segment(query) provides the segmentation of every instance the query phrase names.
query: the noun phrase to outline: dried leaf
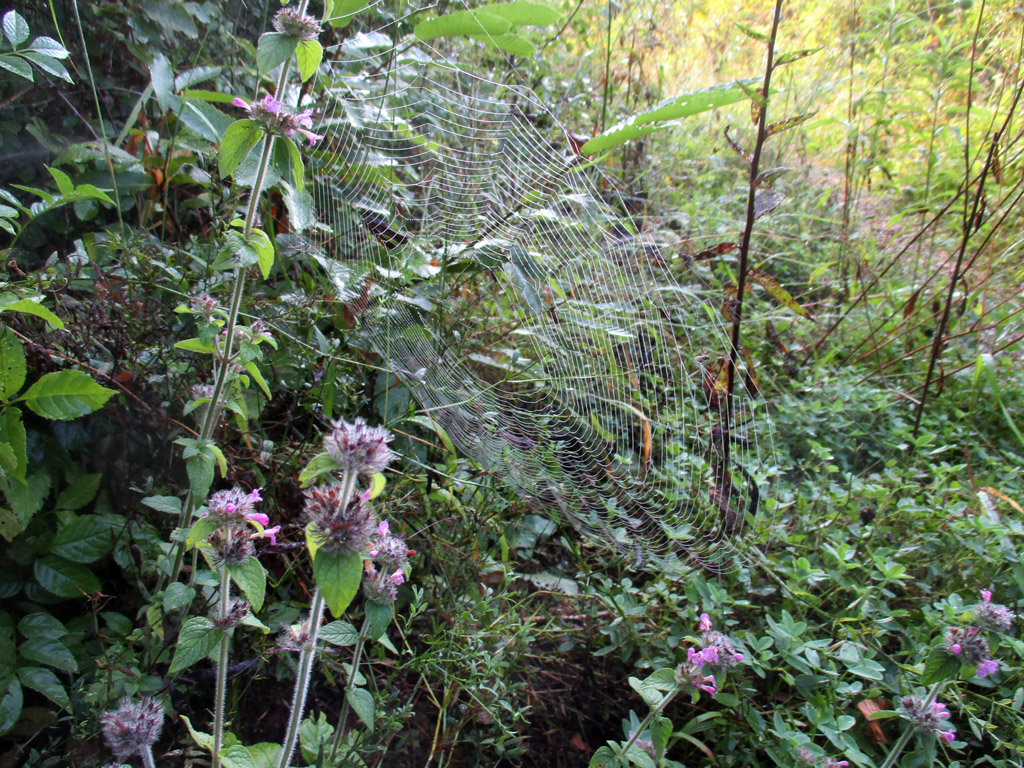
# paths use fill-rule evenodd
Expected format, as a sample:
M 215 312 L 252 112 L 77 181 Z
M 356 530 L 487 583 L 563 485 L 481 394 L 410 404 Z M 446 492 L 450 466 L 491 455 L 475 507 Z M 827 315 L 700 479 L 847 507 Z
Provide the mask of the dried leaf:
M 755 89 L 757 94 L 763 98 L 759 99 L 751 99 L 750 110 L 751 120 L 752 124 L 757 125 L 760 120 L 764 104 L 763 93 L 763 88 Z
M 764 170 L 760 172 L 755 180 L 755 187 L 762 189 L 772 189 L 776 180 L 793 169 L 790 167 L 777 167 Z
M 1003 182 L 1003 174 L 999 151 L 998 135 L 993 138 L 991 170 L 997 183 L 1002 184 Z
M 778 302 L 797 314 L 807 319 L 811 319 L 809 312 L 793 298 L 791 294 L 779 284 L 776 280 L 760 270 L 750 269 L 747 274 L 749 279 L 762 287 Z
M 729 133 L 729 129 L 732 126 L 727 126 L 724 130 L 724 135 L 730 147 L 742 158 L 749 163 L 753 163 L 753 158 L 750 152 L 741 147 L 735 140 L 730 137 Z
M 688 263 L 694 261 L 700 261 L 723 255 L 737 249 L 739 244 L 729 242 L 722 242 L 710 248 L 703 250 L 696 254 L 683 254 L 683 259 Z
M 1008 503 L 1018 512 L 1024 516 L 1024 507 L 1008 496 L 994 488 L 985 486 L 978 489 L 996 497 L 997 497 Z
M 920 294 L 921 288 L 918 288 L 911 296 L 903 310 L 903 317 L 906 318 L 913 314 L 916 307 L 916 302 Z
M 768 126 L 766 130 L 766 136 L 772 136 L 794 127 L 805 122 L 817 114 L 817 110 L 813 112 L 807 113 L 789 118 L 785 120 L 774 123 Z
M 873 719 L 873 715 L 877 712 L 888 709 L 888 702 L 882 698 L 868 699 L 862 701 L 857 704 L 857 708 L 867 721 L 866 726 L 869 735 L 874 742 L 880 745 L 887 745 L 888 742 L 881 728 L 880 722 Z

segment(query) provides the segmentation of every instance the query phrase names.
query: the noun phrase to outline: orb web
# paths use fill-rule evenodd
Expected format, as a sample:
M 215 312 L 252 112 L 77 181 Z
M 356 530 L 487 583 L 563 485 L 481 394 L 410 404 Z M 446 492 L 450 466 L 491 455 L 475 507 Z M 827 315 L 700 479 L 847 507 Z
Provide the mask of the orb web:
M 742 539 L 765 527 L 759 498 L 772 471 L 770 421 L 751 377 L 739 374 L 729 410 L 723 375 L 730 339 L 720 311 L 723 297 L 708 281 L 709 271 L 682 254 L 676 242 L 628 215 L 597 166 L 578 154 L 567 132 L 532 91 L 453 64 L 439 51 L 408 37 L 396 40 L 401 18 L 373 30 L 353 33 L 329 52 L 314 107 L 324 139 L 309 155 L 317 221 L 305 234 L 306 246 L 330 277 L 364 341 L 379 355 L 379 364 L 412 392 L 424 413 L 446 432 L 458 450 L 549 514 L 562 514 L 587 536 L 649 567 L 695 564 L 719 570 L 735 564 Z

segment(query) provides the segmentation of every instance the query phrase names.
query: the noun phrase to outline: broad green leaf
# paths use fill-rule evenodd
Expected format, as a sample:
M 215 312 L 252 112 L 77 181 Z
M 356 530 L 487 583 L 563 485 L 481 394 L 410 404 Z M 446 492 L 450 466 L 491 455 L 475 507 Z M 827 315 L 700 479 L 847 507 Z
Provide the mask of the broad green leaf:
M 254 249 L 257 255 L 259 268 L 264 279 L 267 279 L 274 262 L 275 255 L 274 246 L 267 234 L 262 229 L 254 228 L 249 242 L 250 246 Z
M 56 509 L 75 511 L 89 504 L 95 497 L 98 491 L 102 475 L 97 473 L 77 476 L 72 479 L 70 485 L 59 494 L 56 504 Z
M 370 5 L 370 0 L 325 0 L 325 20 L 335 27 L 340 29 L 346 27 L 352 20 L 354 16 L 366 9 Z
M 297 186 L 282 181 L 284 201 L 288 211 L 289 222 L 293 232 L 302 232 L 309 228 L 315 220 L 315 213 L 314 202 L 311 195 Z
M 226 177 L 234 172 L 251 151 L 261 140 L 263 133 L 258 123 L 251 119 L 243 119 L 234 122 L 227 129 L 220 143 L 218 158 L 219 172 L 222 178 Z
M 47 637 L 33 637 L 18 644 L 18 653 L 23 658 L 68 672 L 78 672 L 78 666 L 72 654 L 60 640 Z
M 221 764 L 226 768 L 256 768 L 257 764 L 246 747 L 240 744 L 232 744 L 222 749 L 219 754 Z
M 34 81 L 34 76 L 30 65 L 15 54 L 0 54 L 0 68 L 4 69 L 18 76 L 30 81 Z
M 342 614 L 354 598 L 360 585 L 362 574 L 362 556 L 357 552 L 346 554 L 331 554 L 319 548 L 313 559 L 315 579 L 332 614 L 336 617 Z
M 191 87 L 192 85 L 209 80 L 220 74 L 223 68 L 219 66 L 200 66 L 184 71 L 175 78 L 173 86 L 175 90 L 182 91 Z M 230 102 L 234 98 L 229 96 L 226 101 Z
M 535 51 L 535 47 L 522 35 L 514 33 L 505 33 L 496 35 L 478 34 L 468 34 L 467 36 L 511 54 L 523 57 L 531 57 Z
M 282 175 L 290 175 L 290 181 L 298 192 L 302 192 L 304 188 L 304 166 L 300 152 L 294 140 L 287 137 L 279 137 L 275 147 L 275 152 L 283 149 L 286 154 L 286 161 L 277 160 L 285 166 L 282 170 Z
M 4 35 L 12 47 L 16 47 L 28 39 L 30 32 L 29 26 L 25 19 L 13 9 L 3 15 L 2 24 Z
M 393 617 L 393 605 L 382 605 L 368 600 L 365 605 L 366 615 L 370 623 L 367 636 L 376 641 L 384 635 Z
M 68 175 L 64 172 L 56 168 L 47 167 L 47 170 L 54 179 L 59 191 L 61 195 L 66 197 L 74 194 L 74 184 Z
M 202 616 L 195 616 L 188 618 L 182 627 L 178 637 L 173 658 L 169 670 L 169 674 L 173 675 L 189 667 L 207 657 L 216 647 L 223 636 L 223 632 L 216 627 L 210 619 Z
M 326 644 L 345 647 L 354 645 L 357 641 L 359 633 L 351 623 L 343 620 L 337 620 L 325 625 L 321 628 L 319 638 Z
M 490 36 L 506 34 L 512 30 L 512 23 L 503 17 L 480 10 L 459 10 L 421 22 L 414 27 L 414 34 L 419 39 L 425 41 L 444 36 L 462 36 L 477 35 Z
M 90 569 L 55 555 L 47 555 L 34 561 L 34 575 L 42 587 L 49 592 L 60 597 L 69 598 L 87 597 L 100 591 L 100 583 Z
M 371 477 L 371 482 L 369 490 L 369 497 L 371 500 L 377 498 L 384 489 L 386 482 L 385 476 L 381 473 L 374 473 Z
M 657 130 L 668 127 L 669 122 L 740 101 L 748 97 L 743 86 L 758 82 L 755 78 L 716 86 L 699 91 L 687 93 L 665 101 L 655 107 L 639 113 L 618 123 L 586 142 L 580 149 L 582 155 L 591 155 L 602 150 L 617 146 Z
M 180 498 L 176 496 L 150 496 L 142 499 L 141 503 L 159 512 L 165 513 L 170 515 L 179 516 L 182 510 L 182 502 Z
M 212 344 L 208 344 L 197 338 L 191 338 L 175 343 L 173 347 L 187 351 L 194 352 L 198 354 L 205 354 L 212 355 L 216 351 Z
M 191 604 L 195 597 L 197 591 L 193 588 L 188 586 L 182 582 L 174 582 L 169 584 L 164 593 L 162 604 L 164 609 L 167 613 L 173 613 Z
M 353 688 L 346 691 L 346 699 L 354 711 L 366 726 L 368 731 L 372 732 L 374 727 L 374 702 L 372 694 L 368 691 L 362 688 Z
M 25 482 L 5 483 L 2 487 L 7 498 L 7 502 L 21 524 L 18 532 L 24 528 L 41 508 L 49 493 L 51 482 L 50 474 L 45 470 L 40 470 L 26 477 Z
M 220 523 L 211 517 L 201 517 L 191 527 L 187 536 L 186 545 L 188 549 L 194 548 L 199 542 L 203 541 L 212 533 L 220 527 Z
M 18 632 L 26 638 L 42 638 L 59 639 L 68 635 L 69 631 L 56 617 L 44 612 L 29 613 L 18 622 Z
M 940 645 L 933 648 L 926 659 L 924 670 L 921 677 L 921 684 L 930 686 L 946 680 L 955 679 L 960 672 L 961 661 L 947 651 L 944 646 Z
M 175 83 L 173 70 L 169 60 L 163 53 L 157 52 L 154 56 L 150 69 L 151 80 L 155 96 L 161 112 L 165 112 L 169 109 L 180 104 L 180 99 L 174 96 Z
M 311 715 L 301 722 L 299 731 L 300 745 L 300 750 L 304 759 L 311 765 L 317 764 L 317 758 L 322 748 L 326 752 L 329 748 L 329 744 L 334 732 L 334 727 L 327 720 L 325 713 L 321 712 L 316 716 Z
M 267 74 L 290 58 L 295 51 L 298 43 L 298 38 L 278 32 L 267 32 L 260 36 L 257 48 L 257 64 L 261 73 Z
M 280 760 L 281 745 L 267 742 L 261 742 L 248 747 L 250 754 L 253 758 L 256 768 L 277 768 Z
M 22 421 L 22 414 L 20 408 L 5 408 L 0 415 L 0 433 L 3 439 L 10 448 L 11 455 L 14 461 L 14 467 L 5 467 L 9 474 L 14 477 L 22 484 L 26 484 L 27 460 L 27 434 Z
M 297 61 L 300 78 L 302 82 L 309 80 L 316 72 L 323 58 L 323 48 L 317 40 L 299 41 L 296 49 Z
M 269 400 L 272 396 L 269 387 L 265 379 L 254 362 L 248 362 L 243 366 Z
M 65 59 L 70 55 L 60 42 L 47 36 L 40 36 L 30 41 L 29 50 L 38 52 L 55 59 Z
M 242 564 L 226 566 L 231 579 L 235 582 L 255 611 L 259 611 L 263 605 L 266 587 L 266 572 L 257 557 L 249 557 Z
M 97 561 L 110 551 L 113 545 L 109 523 L 94 515 L 88 515 L 79 517 L 61 526 L 51 547 L 51 552 L 72 562 L 85 564 Z
M 212 752 L 214 743 L 214 739 L 212 735 L 204 732 L 198 731 L 191 724 L 190 719 L 182 714 L 181 718 L 185 723 L 188 730 L 195 744 L 201 748 Z
M 23 703 L 23 696 L 21 686 L 17 679 L 12 679 L 0 700 L 0 736 L 6 734 L 17 722 L 21 714 Z
M 68 420 L 78 418 L 98 410 L 114 395 L 115 391 L 102 386 L 85 373 L 75 370 L 65 370 L 46 374 L 37 381 L 19 398 L 36 414 L 51 420 Z
M 300 472 L 299 479 L 301 488 L 307 488 L 311 486 L 321 477 L 341 470 L 338 464 L 327 452 L 323 452 L 313 457 L 304 469 Z
M 41 693 L 62 709 L 70 711 L 70 699 L 64 686 L 53 671 L 40 667 L 21 667 L 18 671 L 18 678 L 23 686 Z
M 518 26 L 546 26 L 558 22 L 562 17 L 562 12 L 539 3 L 520 1 L 492 3 L 478 7 L 487 13 L 499 16 Z
M 5 327 L 0 332 L 0 399 L 6 401 L 11 399 L 23 387 L 26 377 L 27 367 L 22 342 L 10 329 Z

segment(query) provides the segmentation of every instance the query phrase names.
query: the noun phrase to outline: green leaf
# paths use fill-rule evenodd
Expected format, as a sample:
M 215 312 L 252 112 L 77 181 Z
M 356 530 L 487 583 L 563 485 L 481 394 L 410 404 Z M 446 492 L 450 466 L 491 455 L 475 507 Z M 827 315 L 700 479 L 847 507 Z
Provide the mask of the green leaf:
M 18 623 L 18 630 L 25 638 L 40 638 L 59 639 L 69 635 L 68 629 L 57 619 L 48 613 L 42 612 L 36 612 L 24 616 Z
M 23 696 L 20 684 L 17 679 L 12 679 L 0 701 L 0 736 L 6 734 L 17 722 L 21 714 L 23 703 Z
M 315 765 L 321 750 L 327 751 L 330 740 L 334 732 L 334 728 L 327 720 L 325 713 L 321 712 L 317 717 L 311 715 L 301 722 L 299 731 L 300 743 L 300 748 L 303 758 L 311 765 Z
M 257 557 L 248 557 L 243 563 L 236 565 L 230 565 L 226 566 L 231 579 L 238 585 L 239 589 L 243 592 L 254 611 L 259 611 L 263 605 L 266 588 L 266 572 Z
M 299 41 L 297 37 L 277 32 L 267 32 L 260 36 L 257 48 L 257 63 L 260 72 L 265 75 L 289 59 L 296 50 Z
M 82 475 L 74 478 L 68 488 L 64 489 L 59 495 L 56 504 L 56 509 L 75 511 L 89 504 L 96 497 L 102 475 L 97 473 Z
M 202 616 L 194 616 L 186 620 L 179 634 L 174 655 L 169 670 L 169 674 L 173 675 L 189 667 L 208 656 L 216 648 L 224 633 L 215 626 L 211 620 Z
M 29 26 L 25 19 L 14 10 L 10 10 L 3 16 L 2 23 L 4 35 L 12 47 L 16 47 L 28 39 L 30 32 Z
M 325 20 L 335 27 L 341 29 L 346 27 L 352 20 L 354 16 L 365 10 L 370 5 L 370 0 L 326 0 L 325 5 L 325 14 L 327 14 Z
M 365 607 L 366 615 L 369 620 L 369 625 L 367 636 L 376 641 L 384 635 L 393 617 L 393 605 L 381 605 L 371 601 L 367 601 Z
M 26 484 L 27 460 L 27 436 L 25 428 L 22 422 L 22 414 L 20 408 L 6 408 L 0 414 L 0 435 L 10 450 L 10 455 L 13 460 L 13 466 L 5 464 L 4 469 L 21 483 Z
M 197 338 L 191 338 L 175 343 L 174 347 L 180 349 L 200 354 L 206 354 L 210 355 L 214 354 L 215 350 L 214 345 L 206 343 Z
M 299 74 L 302 82 L 309 80 L 316 72 L 323 58 L 323 49 L 321 44 L 315 40 L 310 40 L 306 41 L 300 41 L 297 46 L 296 51 Z
M 15 534 L 25 528 L 42 506 L 49 493 L 51 481 L 49 473 L 44 470 L 40 470 L 27 477 L 24 483 L 8 483 L 3 486 L 7 501 L 20 524 Z
M 150 508 L 163 513 L 176 516 L 180 516 L 182 509 L 182 502 L 180 498 L 175 496 L 150 496 L 142 499 L 141 503 Z
M 240 744 L 232 744 L 222 749 L 219 754 L 221 764 L 226 768 L 256 768 L 257 764 L 247 748 Z
M 947 680 L 954 679 L 958 676 L 961 666 L 959 659 L 949 653 L 944 646 L 940 645 L 933 648 L 927 657 L 921 679 L 922 684 L 928 686 Z
M 0 68 L 5 69 L 20 77 L 30 81 L 34 81 L 33 73 L 30 65 L 20 58 L 15 54 L 0 54 Z
M 184 447 L 183 456 L 186 460 L 186 467 L 190 482 L 191 491 L 196 498 L 204 499 L 208 496 L 214 477 L 214 472 L 217 461 L 217 455 L 213 448 L 212 441 L 184 438 L 180 438 L 174 442 Z
M 377 498 L 384 489 L 386 482 L 385 476 L 381 473 L 374 473 L 371 477 L 371 481 L 369 491 L 369 497 L 371 500 Z
M 21 657 L 56 668 L 63 671 L 72 672 L 78 671 L 78 665 L 70 651 L 59 640 L 48 637 L 34 637 L 21 642 L 18 646 L 18 652 Z
M 288 211 L 289 219 L 293 232 L 301 232 L 309 228 L 315 220 L 315 213 L 314 202 L 311 195 L 300 189 L 301 184 L 297 187 L 282 181 L 283 191 L 283 197 Z
M 273 244 L 267 234 L 262 229 L 254 228 L 251 237 L 248 242 L 250 246 L 254 249 L 257 255 L 259 267 L 265 281 L 269 276 L 270 271 L 274 263 L 275 253 Z
M 162 53 L 157 52 L 154 56 L 150 69 L 151 80 L 155 96 L 161 112 L 165 112 L 173 106 L 180 105 L 180 99 L 174 96 L 175 83 L 173 70 L 167 57 Z
M 249 751 L 253 758 L 256 768 L 277 768 L 280 761 L 281 745 L 267 742 L 261 742 L 248 747 Z
M 414 27 L 414 34 L 419 39 L 425 41 L 444 36 L 465 36 L 474 35 L 493 36 L 509 33 L 512 28 L 512 23 L 503 17 L 488 13 L 482 10 L 459 10 L 421 22 Z
M 54 179 L 60 193 L 64 197 L 74 194 L 74 184 L 68 175 L 64 172 L 56 168 L 48 167 L 46 169 Z
M 212 533 L 220 527 L 220 523 L 212 517 L 201 517 L 191 527 L 187 536 L 186 545 L 188 549 L 192 549 L 200 542 L 206 539 Z
M 304 167 L 300 152 L 296 144 L 291 138 L 283 137 L 278 137 L 276 148 L 283 146 L 288 156 L 288 167 L 290 171 L 291 181 L 297 191 L 302 192 L 304 188 Z
M 87 597 L 100 591 L 100 583 L 92 571 L 85 567 L 55 555 L 47 555 L 35 561 L 33 570 L 36 578 L 42 587 L 49 592 L 60 597 L 69 598 Z
M 170 613 L 177 611 L 191 604 L 195 597 L 197 591 L 193 588 L 188 586 L 182 582 L 174 582 L 169 584 L 164 594 L 162 603 L 165 612 Z
M 218 159 L 220 177 L 224 178 L 233 173 L 260 141 L 263 136 L 263 132 L 256 120 L 248 119 L 244 119 L 233 122 L 227 129 L 220 143 Z
M 321 477 L 340 470 L 338 463 L 325 451 L 313 457 L 304 469 L 300 472 L 299 479 L 301 488 L 307 488 L 312 485 Z
M 26 393 L 19 398 L 36 414 L 51 420 L 70 420 L 89 414 L 99 409 L 115 394 L 114 390 L 101 386 L 85 373 L 75 370 L 65 370 L 46 374 L 33 384 Z
M 198 731 L 191 724 L 190 719 L 182 714 L 181 719 L 184 721 L 192 739 L 197 746 L 212 753 L 214 743 L 214 739 L 212 735 L 204 732 Z
M 806 309 L 794 299 L 792 295 L 773 278 L 760 270 L 756 269 L 747 269 L 748 279 L 764 288 L 774 299 L 795 313 L 802 317 L 810 319 L 810 315 Z
M 343 620 L 336 620 L 322 627 L 320 631 L 320 639 L 324 642 L 330 645 L 345 647 L 354 645 L 358 639 L 358 632 L 352 624 Z
M 23 686 L 41 693 L 62 709 L 70 712 L 70 700 L 65 688 L 53 671 L 39 667 L 20 667 L 18 671 L 18 678 Z
M 342 614 L 354 598 L 358 590 L 362 575 L 362 558 L 359 552 L 344 554 L 332 554 L 319 549 L 313 559 L 315 581 L 322 593 L 330 611 L 336 617 Z
M 0 334 L 0 398 L 5 401 L 11 399 L 23 387 L 26 377 L 27 367 L 22 342 L 10 329 L 5 327 Z
M 256 362 L 247 362 L 244 367 L 269 400 L 272 396 L 267 383 L 255 363 Z
M 46 53 L 29 50 L 19 52 L 22 57 L 35 64 L 38 68 L 51 75 L 70 83 L 74 82 L 63 64 Z
M 90 563 L 100 559 L 112 549 L 113 544 L 109 522 L 102 521 L 97 515 L 79 517 L 61 526 L 51 548 L 51 552 L 75 563 Z
M 759 82 L 755 79 L 747 79 L 684 94 L 662 102 L 657 106 L 639 113 L 618 123 L 586 142 L 580 149 L 582 155 L 591 155 L 602 150 L 614 147 L 655 131 L 668 127 L 670 121 L 686 117 L 740 101 L 748 97 L 743 86 Z
M 346 690 L 346 699 L 354 711 L 366 726 L 368 731 L 372 732 L 374 727 L 374 702 L 372 694 L 368 691 L 362 688 L 353 688 Z
M 502 17 L 515 25 L 524 26 L 546 26 L 556 23 L 563 17 L 561 12 L 542 4 L 522 1 L 493 3 L 480 6 L 480 10 Z

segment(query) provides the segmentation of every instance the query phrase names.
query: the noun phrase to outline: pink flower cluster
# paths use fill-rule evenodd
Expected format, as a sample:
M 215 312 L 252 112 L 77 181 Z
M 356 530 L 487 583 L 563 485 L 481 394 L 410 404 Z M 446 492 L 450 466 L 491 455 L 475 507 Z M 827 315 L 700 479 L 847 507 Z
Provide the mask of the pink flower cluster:
M 408 558 L 413 552 L 407 548 L 403 540 L 392 534 L 388 521 L 381 521 L 376 529 L 368 555 L 372 560 L 365 565 L 364 595 L 372 601 L 384 605 L 392 604 L 397 597 L 397 587 L 406 581 L 406 571 L 408 567 Z
M 945 704 L 934 700 L 926 704 L 923 698 L 911 695 L 901 698 L 899 708 L 900 715 L 909 721 L 920 730 L 935 733 L 947 743 L 953 743 L 955 736 L 955 729 L 947 728 L 950 715 Z
M 706 651 L 711 650 L 715 652 L 713 661 L 707 661 L 710 665 L 723 669 L 735 666 L 744 659 L 744 655 L 736 650 L 732 641 L 727 635 L 712 629 L 711 619 L 707 613 L 700 613 L 698 628 L 702 631 L 702 640 Z
M 261 124 L 268 132 L 292 138 L 296 133 L 303 135 L 309 142 L 311 146 L 325 137 L 312 131 L 312 112 L 308 110 L 296 113 L 291 112 L 286 109 L 281 101 L 268 94 L 251 104 L 236 96 L 232 101 L 232 105 L 246 110 L 251 118 Z
M 276 536 L 280 529 L 280 525 L 269 527 L 270 520 L 266 514 L 253 511 L 255 503 L 262 501 L 259 487 L 247 494 L 237 487 L 226 490 L 218 491 L 211 495 L 207 502 L 207 512 L 203 516 L 209 515 L 221 518 L 228 522 L 242 520 L 254 525 L 257 531 L 248 538 L 269 538 L 272 544 L 276 544 Z

